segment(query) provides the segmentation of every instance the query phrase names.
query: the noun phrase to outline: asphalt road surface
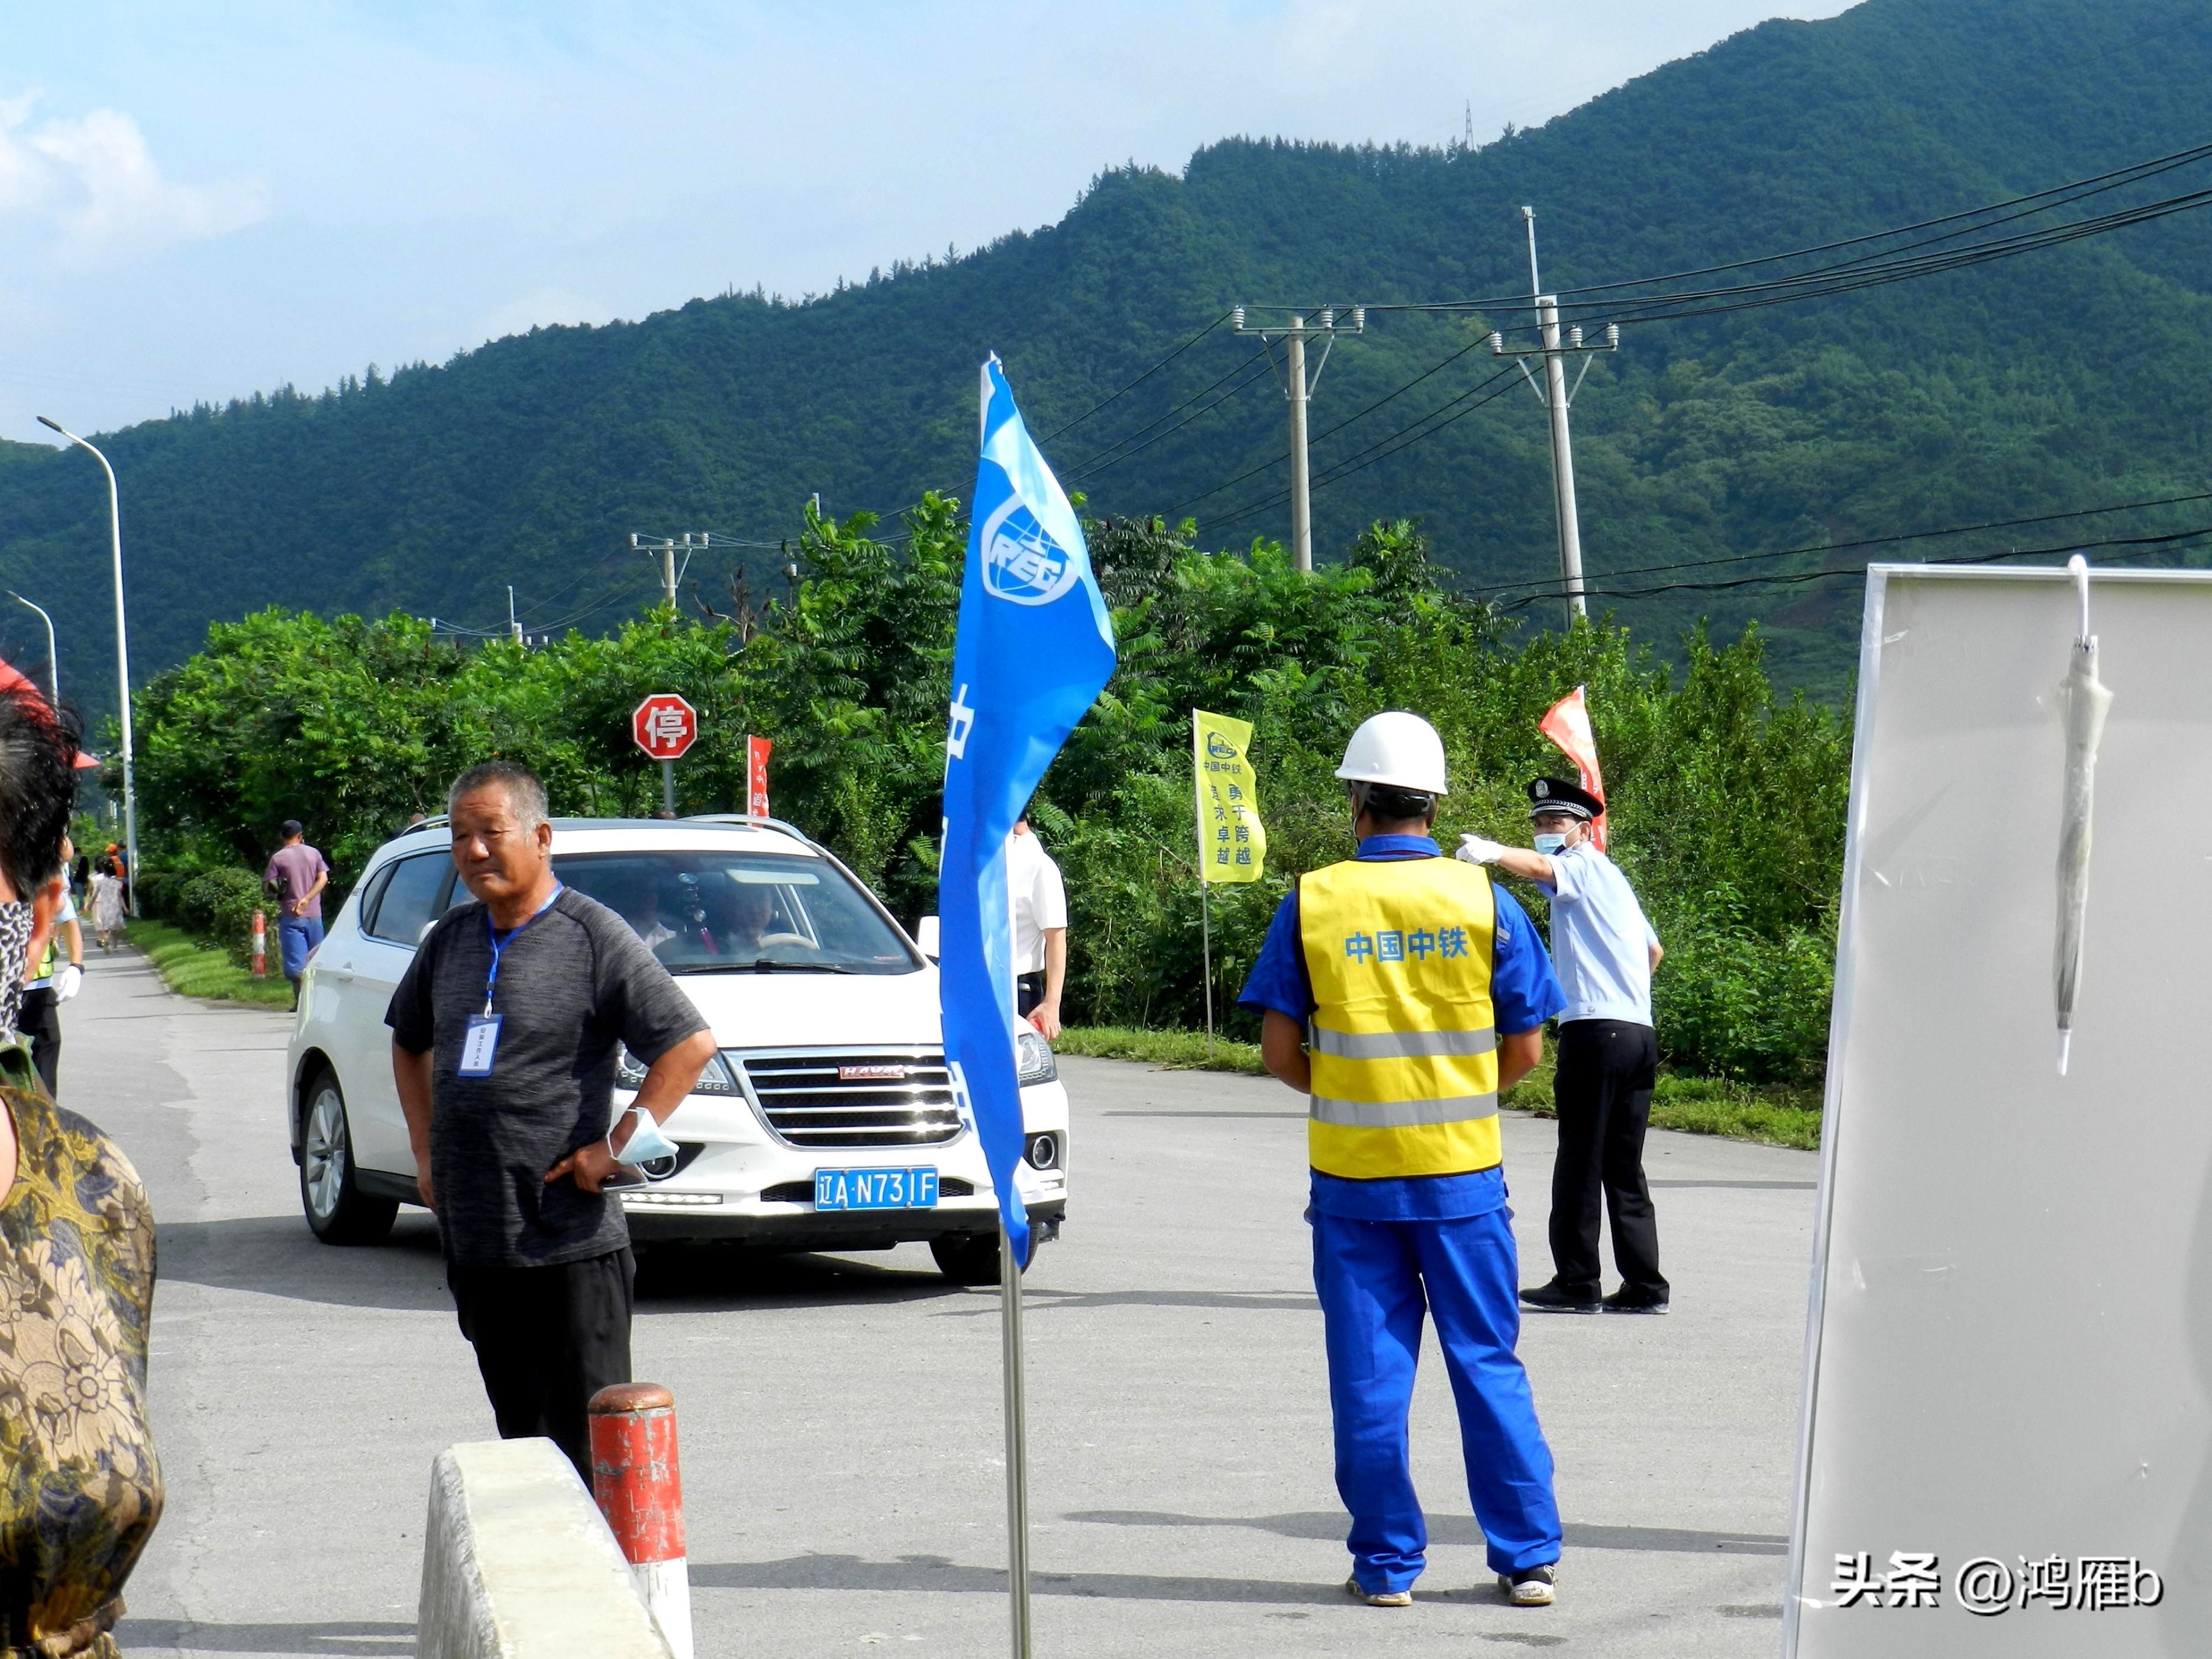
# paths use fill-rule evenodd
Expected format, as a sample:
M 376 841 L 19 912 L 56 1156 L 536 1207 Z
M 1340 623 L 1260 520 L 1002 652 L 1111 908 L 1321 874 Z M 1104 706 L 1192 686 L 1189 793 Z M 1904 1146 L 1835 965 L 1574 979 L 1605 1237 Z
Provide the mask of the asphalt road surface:
M 1310 1286 L 1299 1102 L 1270 1081 L 1067 1060 L 1075 1115 L 1069 1226 L 1030 1275 L 1028 1319 L 1037 1655 L 1465 1655 L 1491 1644 L 1621 1656 L 1770 1654 L 1778 1643 L 1816 1162 L 1811 1155 L 1660 1133 L 1650 1146 L 1675 1313 L 1666 1318 L 1531 1316 L 1522 1343 L 1559 1469 L 1567 1541 L 1557 1607 L 1516 1611 L 1498 1600 L 1470 1515 L 1444 1375 L 1431 1341 L 1412 1425 L 1416 1466 L 1435 1540 L 1412 1609 L 1370 1610 L 1345 1596 L 1344 1517 L 1333 1489 L 1319 1312 Z M 286 1018 L 176 999 L 137 957 L 94 957 L 83 994 L 66 1008 L 62 1096 L 118 1139 L 149 1186 L 161 1235 L 150 1385 L 168 1509 L 128 1592 L 128 1654 L 410 1655 L 429 1468 L 441 1446 L 492 1436 L 490 1415 L 445 1292 L 431 1219 L 408 1210 L 386 1246 L 341 1250 L 316 1243 L 301 1222 L 280 1109 Z M 696 1624 L 701 1656 L 1006 1652 L 1002 1462 L 996 1293 L 949 1288 L 918 1246 L 872 1255 L 758 1260 L 702 1249 L 646 1263 L 635 1341 L 638 1376 L 671 1385 L 678 1401 Z M 1524 1281 L 1549 1276 L 1541 1239 L 1550 1125 L 1508 1118 L 1508 1167 L 1521 1186 Z

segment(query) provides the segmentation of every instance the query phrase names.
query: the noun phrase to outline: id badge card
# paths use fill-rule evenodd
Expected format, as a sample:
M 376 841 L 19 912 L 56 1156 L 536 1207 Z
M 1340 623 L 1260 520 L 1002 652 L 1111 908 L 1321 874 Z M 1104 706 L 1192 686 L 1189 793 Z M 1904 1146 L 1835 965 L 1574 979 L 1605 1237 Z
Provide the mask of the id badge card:
M 479 1014 L 468 1018 L 458 1071 L 458 1076 L 473 1078 L 488 1076 L 491 1073 L 502 1016 L 495 1014 Z

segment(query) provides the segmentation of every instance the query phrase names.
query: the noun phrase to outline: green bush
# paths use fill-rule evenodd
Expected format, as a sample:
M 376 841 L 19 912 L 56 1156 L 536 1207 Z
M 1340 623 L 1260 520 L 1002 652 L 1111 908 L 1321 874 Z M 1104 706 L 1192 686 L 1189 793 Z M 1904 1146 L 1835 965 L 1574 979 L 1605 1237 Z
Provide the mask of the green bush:
M 274 932 L 273 905 L 259 877 L 252 872 L 234 866 L 215 866 L 201 870 L 177 884 L 163 914 L 185 930 L 225 951 L 241 966 L 251 962 L 252 916 L 258 908 L 270 913 L 269 931 Z

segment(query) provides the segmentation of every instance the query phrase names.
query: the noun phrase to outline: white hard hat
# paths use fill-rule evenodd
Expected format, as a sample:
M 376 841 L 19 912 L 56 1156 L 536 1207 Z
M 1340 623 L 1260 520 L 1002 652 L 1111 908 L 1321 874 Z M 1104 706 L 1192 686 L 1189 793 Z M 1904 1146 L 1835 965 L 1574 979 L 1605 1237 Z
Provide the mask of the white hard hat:
M 1442 796 L 1447 793 L 1445 757 L 1441 738 L 1427 720 L 1409 712 L 1390 711 L 1371 716 L 1352 736 L 1335 777 L 1349 781 L 1377 784 L 1415 793 Z

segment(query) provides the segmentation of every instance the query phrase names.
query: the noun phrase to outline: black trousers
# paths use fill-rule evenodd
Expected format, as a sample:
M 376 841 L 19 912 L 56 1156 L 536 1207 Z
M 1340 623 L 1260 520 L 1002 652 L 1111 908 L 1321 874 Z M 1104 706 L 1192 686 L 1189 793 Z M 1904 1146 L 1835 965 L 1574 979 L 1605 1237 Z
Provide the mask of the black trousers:
M 626 1247 L 606 1255 L 549 1267 L 478 1267 L 447 1263 L 447 1278 L 463 1333 L 473 1348 L 501 1438 L 550 1437 L 575 1465 L 588 1490 L 591 1481 L 587 1408 L 592 1396 L 603 1387 L 631 1381 L 630 1330 L 635 1267 L 632 1251 Z
M 1016 975 L 1017 1012 L 1020 1017 L 1026 1018 L 1044 1000 L 1047 976 L 1042 970 L 1034 973 Z
M 49 1097 L 57 1098 L 58 1068 L 62 1043 L 58 1000 L 53 989 L 48 987 L 22 992 L 18 1017 L 18 1030 L 30 1042 L 34 1065 Z
M 1599 1289 L 1601 1195 L 1610 1215 L 1614 1261 L 1626 1289 L 1633 1296 L 1665 1300 L 1669 1286 L 1659 1269 L 1656 1216 L 1641 1161 L 1656 1067 L 1656 1033 L 1651 1027 L 1631 1022 L 1592 1019 L 1567 1022 L 1559 1027 L 1554 1091 L 1559 1134 L 1548 1236 L 1559 1285 L 1573 1292 Z

